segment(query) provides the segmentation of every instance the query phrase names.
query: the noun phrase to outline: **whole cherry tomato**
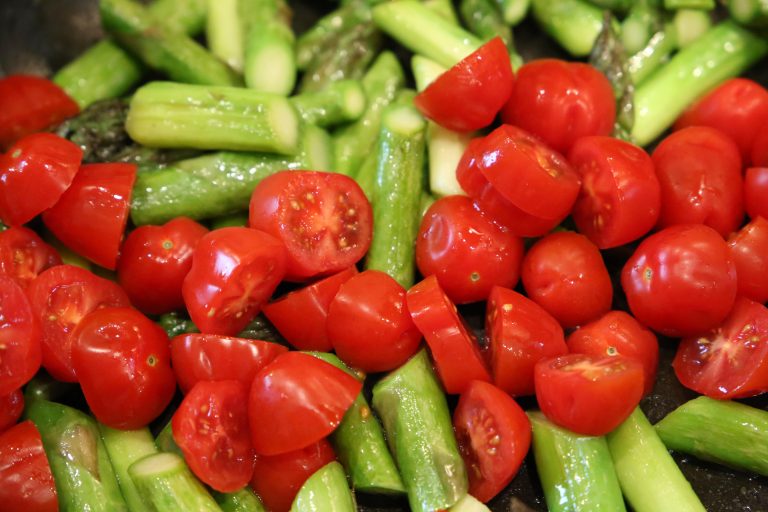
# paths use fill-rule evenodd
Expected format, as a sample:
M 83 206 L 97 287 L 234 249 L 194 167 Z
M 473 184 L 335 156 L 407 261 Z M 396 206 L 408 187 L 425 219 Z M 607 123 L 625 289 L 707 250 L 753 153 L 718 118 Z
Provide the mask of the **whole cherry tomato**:
M 747 169 L 744 178 L 744 194 L 745 208 L 748 216 L 752 219 L 760 215 L 768 220 L 768 167 L 754 167 Z
M 729 237 L 728 244 L 736 268 L 738 288 L 738 294 L 760 303 L 768 301 L 768 262 L 768 219 L 758 216 Z
M 25 290 L 34 278 L 40 273 L 50 267 L 61 264 L 62 260 L 54 248 L 47 244 L 33 231 L 24 227 L 12 227 L 0 232 L 0 273 L 8 276 L 15 280 Z

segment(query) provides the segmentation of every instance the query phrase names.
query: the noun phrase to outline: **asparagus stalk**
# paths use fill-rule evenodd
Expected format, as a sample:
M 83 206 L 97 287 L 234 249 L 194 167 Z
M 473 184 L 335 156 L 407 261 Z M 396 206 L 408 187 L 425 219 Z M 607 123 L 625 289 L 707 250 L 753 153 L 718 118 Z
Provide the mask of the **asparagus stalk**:
M 451 0 L 422 0 L 425 6 L 445 19 L 455 25 L 459 25 L 460 21 L 455 8 Z
M 299 490 L 290 509 L 291 512 L 353 512 L 357 510 L 353 493 L 348 486 L 343 467 L 339 463 L 334 461 L 322 467 L 309 477 Z
M 677 47 L 677 43 L 672 30 L 661 30 L 652 36 L 645 47 L 628 58 L 627 67 L 632 80 L 636 85 L 640 84 L 657 69 L 663 64 Z
M 136 512 L 151 511 L 152 509 L 145 504 L 128 473 L 128 467 L 139 459 L 158 452 L 153 437 L 147 428 L 128 431 L 116 430 L 99 423 L 98 427 L 108 455 L 116 474 L 120 489 L 130 512 Z
M 291 12 L 284 0 L 239 0 L 240 4 L 239 14 L 244 23 L 241 32 L 245 39 L 244 48 L 244 76 L 247 87 L 263 92 L 285 95 L 290 94 L 296 84 L 297 69 L 295 53 L 295 38 L 291 28 Z
M 716 4 L 715 0 L 664 0 L 664 8 L 668 10 L 690 9 L 705 10 L 712 10 L 715 8 Z
M 712 27 L 712 19 L 710 15 L 707 11 L 691 9 L 680 9 L 675 12 L 671 23 L 674 29 L 677 43 L 679 48 L 683 48 L 689 45 L 698 39 Z
M 663 29 L 663 22 L 660 9 L 654 5 L 652 0 L 643 0 L 635 2 L 622 22 L 620 32 L 623 45 L 627 54 L 631 55 L 643 49 L 648 43 L 653 35 L 658 31 Z
M 603 17 L 602 9 L 583 0 L 532 0 L 532 7 L 533 15 L 542 28 L 573 56 L 583 57 L 589 54 L 602 27 Z
M 494 0 L 500 10 L 505 23 L 511 26 L 515 26 L 524 20 L 527 15 L 530 8 L 531 0 Z
M 615 12 L 625 12 L 631 8 L 633 4 L 633 0 L 588 0 L 593 4 L 605 10 L 609 10 Z
M 371 17 L 370 7 L 364 2 L 352 2 L 333 11 L 322 18 L 311 28 L 298 37 L 296 44 L 296 60 L 298 68 L 303 70 L 307 68 L 312 61 L 316 60 L 325 48 L 336 47 L 339 36 L 357 25 L 370 21 Z
M 170 30 L 186 34 L 193 37 L 201 33 L 204 29 L 208 12 L 208 0 L 155 0 L 149 5 L 148 9 L 154 20 L 161 24 Z
M 244 55 L 244 35 L 240 24 L 238 6 L 241 0 L 208 0 L 208 12 L 206 26 L 206 39 L 207 45 L 212 54 L 238 72 L 242 72 Z
M 216 491 L 212 491 L 212 495 L 214 499 L 223 512 L 267 512 L 260 499 L 251 488 L 247 486 L 240 490 L 229 493 L 221 493 Z
M 364 88 L 359 80 L 342 80 L 328 85 L 325 89 L 315 92 L 306 92 L 291 98 L 292 102 L 305 122 L 325 127 L 357 120 L 366 110 L 366 98 Z
M 172 424 L 169 420 L 160 432 L 155 439 L 155 443 L 159 451 L 166 453 L 173 453 L 183 458 L 183 453 L 173 437 Z
M 750 26 L 762 28 L 768 27 L 768 3 L 763 0 L 728 0 L 726 3 L 731 17 L 739 23 Z
M 504 21 L 501 14 L 493 3 L 493 0 L 462 0 L 460 3 L 460 11 L 462 19 L 471 32 L 484 41 L 488 41 L 496 37 L 500 37 L 508 47 L 512 48 L 512 32 L 510 27 Z
M 210 226 L 211 230 L 220 229 L 226 227 L 247 227 L 249 222 L 248 216 L 248 212 L 239 212 L 212 219 L 210 222 Z

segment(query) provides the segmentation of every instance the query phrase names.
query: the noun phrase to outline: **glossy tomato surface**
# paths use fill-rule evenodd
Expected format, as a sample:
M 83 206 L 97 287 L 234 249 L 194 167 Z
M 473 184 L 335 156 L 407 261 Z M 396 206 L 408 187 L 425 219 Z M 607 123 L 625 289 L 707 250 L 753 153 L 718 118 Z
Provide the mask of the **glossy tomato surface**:
M 768 300 L 768 261 L 768 221 L 761 216 L 757 216 L 728 239 L 728 246 L 736 267 L 738 288 L 738 294 L 757 302 L 764 303 Z
M 23 290 L 13 280 L 6 276 L 0 275 L 0 336 L 0 395 L 6 395 L 15 391 L 25 384 L 33 377 L 40 367 L 42 359 L 42 348 L 41 339 L 42 335 L 38 321 Z
M 768 167 L 768 120 L 758 129 L 754 139 L 749 161 L 752 166 L 759 167 Z
M 0 232 L 0 273 L 12 278 L 25 290 L 33 279 L 40 273 L 50 267 L 61 264 L 61 258 L 55 249 L 45 242 L 32 230 L 24 227 L 12 227 Z
M 39 431 L 31 421 L 24 421 L 0 434 L 0 501 L 4 510 L 11 512 L 57 512 L 59 508 L 55 484 Z
M 768 219 L 768 167 L 753 167 L 747 169 L 744 176 L 744 202 L 746 211 L 749 217 L 753 219 L 758 216 Z M 765 165 L 768 166 L 768 161 Z
M 15 425 L 20 418 L 24 410 L 24 397 L 20 388 L 7 394 L 0 396 L 0 433 Z

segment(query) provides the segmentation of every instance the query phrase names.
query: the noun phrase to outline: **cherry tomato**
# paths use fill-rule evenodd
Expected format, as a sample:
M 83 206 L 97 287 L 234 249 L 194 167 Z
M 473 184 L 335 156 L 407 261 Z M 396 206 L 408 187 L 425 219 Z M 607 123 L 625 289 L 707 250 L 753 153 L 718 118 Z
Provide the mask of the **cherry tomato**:
M 749 160 L 744 162 L 750 162 L 752 166 L 759 167 L 768 167 L 768 122 L 764 122 L 757 131 L 754 138 Z
M 120 163 L 90 164 L 81 167 L 71 185 L 52 208 L 43 213 L 43 221 L 53 234 L 68 247 L 82 256 L 99 265 L 112 270 L 116 268 L 119 248 L 128 218 L 132 189 L 136 175 L 136 166 L 132 164 Z
M 333 347 L 327 333 L 327 322 L 329 307 L 340 286 L 357 273 L 356 267 L 352 266 L 338 273 L 320 280 L 301 289 L 289 293 L 273 302 L 264 305 L 262 312 L 286 340 L 297 349 L 302 350 L 331 351 Z
M 556 151 L 567 152 L 578 138 L 590 135 L 610 135 L 613 130 L 615 118 L 615 102 L 612 86 L 604 75 L 588 64 L 551 59 L 529 61 L 519 69 L 509 101 L 502 110 L 502 120 L 506 123 L 513 124 L 536 135 Z
M 531 247 L 523 260 L 522 281 L 529 298 L 541 306 L 565 327 L 574 327 L 589 322 L 608 312 L 611 306 L 613 291 L 611 279 L 598 248 L 583 235 L 572 232 L 558 232 L 546 236 Z
M 197 243 L 208 231 L 205 227 L 187 217 L 178 217 L 161 226 L 148 225 L 139 227 L 130 233 L 123 243 L 117 269 L 118 281 L 129 296 L 133 305 L 147 314 L 161 314 L 180 309 L 185 306 L 181 291 L 183 281 L 191 266 L 193 253 Z
M 35 133 L 25 137 L 12 146 L 7 153 L 0 155 L 0 217 L 8 225 L 20 225 L 28 222 L 41 213 L 54 205 L 71 184 L 79 168 L 83 154 L 82 148 L 73 143 L 52 133 Z
M 453 421 L 460 452 L 467 468 L 469 480 L 469 494 L 483 502 L 488 502 L 510 483 L 518 471 L 529 449 L 531 440 L 531 426 L 527 416 L 521 407 L 506 393 L 492 384 L 480 381 L 473 381 L 461 395 L 453 417 Z
M 612 431 L 628 417 L 638 404 L 642 396 L 644 387 L 643 366 L 636 360 L 622 356 L 608 356 L 600 357 L 583 354 L 569 354 L 551 359 L 546 359 L 537 363 L 535 370 L 536 397 L 541 410 L 547 418 L 562 427 L 583 435 L 600 436 Z
M 725 238 L 740 225 L 744 215 L 741 168 L 741 160 L 737 146 L 728 136 L 713 128 L 705 127 L 689 127 L 672 133 L 659 144 L 653 153 L 652 157 L 661 187 L 661 207 L 658 225 L 664 227 L 678 224 L 701 223 L 713 228 Z
M 310 355 L 297 352 L 289 352 L 279 356 L 256 375 L 251 386 L 249 400 L 249 414 L 252 442 L 257 455 L 275 455 L 300 449 L 315 443 L 329 434 L 336 428 L 362 388 L 362 383 L 352 376 L 328 363 Z
M 467 196 L 449 196 L 437 200 L 432 204 L 423 217 L 416 242 L 416 265 L 423 276 L 435 275 L 441 287 L 452 301 L 460 304 L 485 300 L 494 286 L 514 287 L 518 283 L 523 253 L 523 241 L 507 229 L 492 222 L 490 218 L 481 212 L 476 204 Z
M 33 231 L 24 227 L 12 227 L 0 232 L 0 273 L 12 278 L 25 290 L 29 284 L 40 272 L 53 266 L 61 264 L 61 258 L 54 248 L 47 244 Z
M 641 325 L 634 317 L 623 311 L 610 311 L 598 319 L 580 327 L 569 335 L 566 341 L 569 352 L 574 353 L 588 354 L 596 357 L 607 356 L 622 356 L 637 360 L 643 365 L 644 375 L 644 395 L 649 394 L 653 389 L 658 365 L 659 351 L 658 341 L 654 333 Z
M 500 37 L 496 37 L 462 60 L 435 80 L 422 92 L 415 97 L 414 104 L 426 117 L 453 131 L 466 132 L 480 129 L 492 123 L 499 111 L 509 98 L 512 89 L 514 78 L 507 48 Z
M 367 252 L 372 237 L 372 212 L 370 204 L 362 190 L 352 178 L 336 173 L 305 171 L 282 171 L 266 178 L 256 186 L 251 197 L 249 216 L 250 226 L 264 231 L 280 239 L 286 247 L 288 257 L 286 280 L 305 280 L 314 276 L 336 273 L 355 264 Z
M 754 167 L 747 169 L 744 178 L 744 196 L 745 208 L 747 213 L 752 220 L 759 215 L 768 219 L 768 167 Z
M 492 380 L 481 354 L 477 339 L 464 322 L 454 305 L 441 289 L 435 275 L 426 278 L 408 290 L 406 297 L 408 310 L 415 324 L 424 336 L 432 354 L 436 369 L 445 390 L 448 394 L 456 394 L 464 392 L 473 380 L 490 381 Z
M 768 390 L 768 310 L 764 305 L 739 296 L 735 302 L 733 308 L 721 325 L 706 333 L 683 339 L 680 344 L 673 362 L 673 367 L 678 378 L 683 385 L 695 391 L 717 399 L 731 399 L 751 396 Z
M 27 292 L 34 315 L 42 329 L 42 366 L 56 379 L 67 382 L 76 382 L 77 378 L 72 363 L 72 332 L 84 316 L 98 308 L 128 306 L 130 302 L 124 291 L 114 282 L 97 276 L 82 268 L 70 265 L 58 265 L 43 271 L 30 283 Z
M 187 393 L 199 381 L 237 380 L 249 386 L 257 373 L 279 355 L 287 352 L 287 348 L 279 344 L 264 341 L 207 334 L 190 333 L 177 336 L 171 340 L 171 357 L 173 369 L 182 392 Z
M 57 85 L 45 78 L 25 75 L 10 75 L 0 79 L 0 149 L 9 146 L 17 140 L 26 135 L 44 130 L 58 124 L 67 118 L 76 115 L 79 111 L 78 105 Z
M 367 270 L 348 279 L 339 289 L 328 308 L 327 327 L 328 338 L 340 359 L 349 365 L 367 372 L 379 372 L 391 370 L 403 364 L 418 350 L 422 336 L 408 313 L 406 305 L 406 290 L 396 281 L 386 273 L 374 270 Z
M 172 420 L 173 437 L 181 450 L 193 473 L 205 483 L 220 492 L 233 492 L 240 489 L 249 483 L 252 477 L 255 460 L 255 455 L 250 439 L 247 404 L 248 388 L 244 383 L 236 380 L 221 380 L 213 382 L 199 381 L 187 394 L 174 414 Z
M 736 266 L 738 290 L 738 294 L 761 303 L 768 301 L 768 274 L 765 270 L 768 266 L 768 219 L 758 216 L 731 236 L 727 242 L 734 262 Z
M 0 434 L 0 502 L 6 512 L 58 512 L 59 508 L 55 484 L 39 431 L 31 421 L 24 421 Z
M 24 398 L 21 389 L 18 389 L 7 394 L 0 396 L 0 433 L 15 425 L 20 418 L 24 409 Z
M 0 275 L 0 328 L 0 396 L 12 393 L 28 382 L 40 368 L 42 356 L 41 341 L 42 334 L 39 325 L 24 291 L 9 277 Z
M 202 333 L 237 335 L 260 311 L 262 306 L 272 294 L 285 274 L 286 256 L 284 247 L 280 241 L 265 232 L 243 227 L 229 227 L 213 231 L 200 238 L 194 254 L 191 268 L 183 282 L 182 291 L 185 303 L 192 320 Z
M 588 136 L 577 140 L 569 152 L 568 158 L 573 167 L 581 175 L 582 189 L 571 213 L 579 231 L 585 235 L 600 249 L 616 247 L 637 239 L 649 232 L 655 226 L 659 215 L 661 199 L 660 187 L 651 158 L 642 148 L 616 138 L 604 136 Z
M 72 362 L 85 398 L 95 417 L 107 426 L 120 429 L 135 429 L 145 427 L 160 414 L 170 402 L 175 391 L 175 379 L 170 364 L 170 352 L 167 334 L 159 326 L 133 308 L 101 308 L 88 314 L 80 322 L 73 333 Z
M 569 351 L 565 343 L 563 330 L 558 321 L 536 303 L 513 290 L 501 287 L 494 287 L 487 302 L 485 323 L 488 342 L 485 354 L 490 363 L 494 384 L 512 396 L 534 395 L 535 391 L 534 384 L 534 366 L 539 360 L 565 354 Z

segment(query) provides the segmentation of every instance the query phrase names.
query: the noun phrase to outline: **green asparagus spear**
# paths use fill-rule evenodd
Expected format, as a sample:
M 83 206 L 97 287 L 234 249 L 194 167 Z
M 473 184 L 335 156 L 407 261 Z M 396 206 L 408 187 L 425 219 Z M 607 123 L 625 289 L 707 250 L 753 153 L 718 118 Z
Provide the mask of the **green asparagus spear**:
M 505 22 L 510 26 L 514 26 L 520 23 L 527 15 L 530 8 L 531 0 L 495 0 Z
M 238 6 L 241 0 L 208 0 L 208 11 L 206 27 L 206 39 L 207 45 L 212 54 L 238 72 L 242 72 L 244 56 L 244 39 L 243 28 L 240 23 Z
M 690 9 L 705 10 L 710 10 L 714 9 L 716 5 L 715 0 L 664 0 L 664 8 L 668 10 Z
M 445 19 L 455 25 L 459 25 L 460 23 L 458 15 L 451 0 L 422 0 L 425 6 Z
M 122 493 L 130 512 L 149 512 L 153 510 L 145 504 L 128 473 L 128 467 L 139 459 L 158 452 L 156 445 L 150 431 L 146 428 L 135 430 L 118 430 L 99 424 L 98 426 L 100 433 L 116 475 Z
M 340 36 L 359 24 L 371 21 L 371 10 L 365 2 L 355 1 L 341 7 L 323 17 L 311 28 L 298 37 L 296 44 L 296 59 L 299 69 L 306 69 L 311 62 L 315 61 L 324 49 L 335 47 Z
M 679 48 L 683 48 L 689 45 L 698 39 L 712 27 L 712 19 L 710 15 L 707 11 L 691 9 L 679 9 L 674 14 L 671 24 L 675 32 L 676 40 Z
M 469 30 L 482 40 L 487 41 L 499 36 L 509 48 L 512 44 L 512 35 L 511 28 L 504 21 L 500 13 L 494 5 L 492 0 L 462 0 L 460 3 L 460 11 L 462 19 Z
M 653 35 L 657 32 L 663 29 L 663 22 L 661 10 L 656 6 L 652 0 L 641 0 L 634 3 L 630 9 L 626 17 L 622 20 L 620 34 L 625 51 L 630 55 L 640 51 L 647 45 Z
M 745 25 L 763 28 L 768 27 L 768 3 L 764 0 L 728 0 L 726 3 L 731 17 L 738 22 Z
M 673 30 L 663 29 L 653 35 L 650 39 L 645 47 L 628 58 L 627 68 L 632 80 L 636 85 L 640 84 L 657 69 L 666 62 L 668 58 L 677 47 L 677 43 L 674 36 Z
M 306 480 L 297 494 L 289 512 L 356 512 L 356 507 L 354 496 L 348 486 L 343 467 L 339 463 L 334 461 L 322 467 Z
M 316 92 L 308 92 L 292 97 L 291 101 L 304 121 L 318 126 L 325 127 L 358 120 L 365 111 L 366 107 L 366 98 L 364 88 L 359 80 L 343 80 L 329 84 L 326 88 Z
M 552 37 L 567 51 L 574 56 L 583 57 L 589 54 L 602 27 L 603 17 L 602 10 L 598 7 L 589 3 L 585 0 L 532 0 L 532 7 L 533 15 L 544 30 Z
M 245 39 L 244 46 L 244 76 L 247 87 L 263 92 L 278 94 L 285 96 L 291 93 L 296 83 L 297 69 L 295 50 L 295 38 L 291 28 L 291 11 L 284 0 L 239 0 L 240 6 L 239 13 L 243 22 L 242 35 Z
M 223 512 L 267 512 L 259 497 L 247 486 L 238 491 L 227 493 L 223 493 L 212 491 L 212 496 Z

